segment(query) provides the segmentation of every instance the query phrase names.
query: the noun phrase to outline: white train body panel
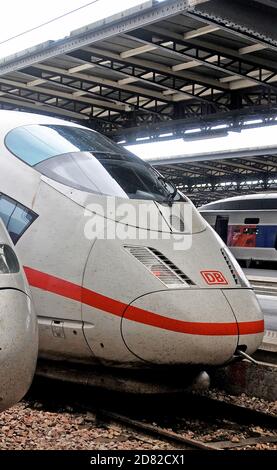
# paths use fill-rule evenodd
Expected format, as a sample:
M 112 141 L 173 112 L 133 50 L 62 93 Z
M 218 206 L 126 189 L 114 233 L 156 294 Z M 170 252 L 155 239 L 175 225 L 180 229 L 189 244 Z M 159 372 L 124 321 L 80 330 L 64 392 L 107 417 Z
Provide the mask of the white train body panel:
M 0 412 L 19 401 L 26 393 L 32 381 L 36 365 L 38 350 L 38 334 L 37 321 L 32 302 L 29 287 L 24 274 L 21 269 L 15 254 L 6 254 L 2 247 L 9 247 L 13 250 L 11 241 L 1 220 L 0 221 L 0 366 Z M 15 261 L 8 264 L 11 268 L 5 270 L 7 256 L 12 256 Z
M 99 189 L 93 192 L 71 186 L 49 176 L 47 159 L 34 167 L 29 166 L 7 150 L 4 143 L 5 133 L 17 127 L 31 125 L 66 126 L 70 129 L 85 129 L 80 126 L 48 117 L 9 112 L 3 113 L 6 121 L 2 135 L 0 160 L 3 170 L 0 176 L 0 192 L 26 206 L 33 221 L 17 241 L 17 248 L 31 287 L 36 312 L 39 317 L 40 357 L 84 363 L 138 368 L 179 365 L 221 365 L 232 359 L 239 346 L 251 354 L 261 343 L 263 335 L 263 318 L 254 294 L 232 256 L 225 251 L 224 245 L 188 200 L 182 197 L 174 205 L 186 206 L 191 217 L 191 225 L 186 222 L 178 235 L 184 238 L 187 249 L 179 250 L 173 249 L 177 234 L 176 219 L 171 218 L 170 205 L 154 200 L 129 198 L 113 177 L 102 175 L 97 162 L 94 177 Z M 129 238 L 106 239 L 103 234 L 114 228 L 121 233 L 129 229 Z M 14 169 L 20 176 L 20 184 L 5 183 L 6 175 Z M 89 232 L 91 216 L 99 224 L 100 230 L 92 236 L 84 236 Z M 126 202 L 133 211 L 127 217 L 117 211 Z M 138 224 L 136 214 L 147 207 L 151 209 L 151 217 L 140 217 Z M 213 273 L 221 273 L 221 282 L 210 282 Z M 171 279 L 168 285 L 163 279 L 163 269 Z M 109 204 L 111 196 L 116 192 L 113 210 Z M 147 267 L 150 258 L 159 268 Z M 74 152 L 67 155 L 73 160 L 77 157 Z M 246 304 L 243 312 L 238 298 Z M 67 171 L 60 166 L 59 170 L 69 177 Z M 58 167 L 64 156 L 57 157 Z M 86 154 L 84 160 L 95 158 Z M 169 284 L 175 278 L 177 284 Z

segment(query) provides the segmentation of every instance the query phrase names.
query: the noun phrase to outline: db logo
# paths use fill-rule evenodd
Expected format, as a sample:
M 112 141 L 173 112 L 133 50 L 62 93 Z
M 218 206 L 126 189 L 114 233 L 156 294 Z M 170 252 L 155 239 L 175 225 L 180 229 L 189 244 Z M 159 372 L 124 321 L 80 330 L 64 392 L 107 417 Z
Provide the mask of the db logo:
M 223 274 L 219 271 L 201 271 L 201 274 L 207 284 L 212 285 L 216 284 L 225 285 L 229 283 L 227 281 Z

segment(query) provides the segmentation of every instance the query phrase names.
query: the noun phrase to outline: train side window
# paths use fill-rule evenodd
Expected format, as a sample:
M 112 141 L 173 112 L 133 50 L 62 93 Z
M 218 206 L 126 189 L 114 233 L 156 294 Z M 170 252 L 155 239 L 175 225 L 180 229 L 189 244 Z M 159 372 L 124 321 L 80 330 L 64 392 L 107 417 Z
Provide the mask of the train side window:
M 27 229 L 34 221 L 37 217 L 39 216 L 32 211 L 18 202 L 7 196 L 0 193 L 0 215 L 7 229 L 14 244 L 16 244 L 20 238 Z
M 250 224 L 254 224 L 256 225 L 260 223 L 260 219 L 258 218 L 245 218 L 244 223 L 245 224 L 249 225 Z

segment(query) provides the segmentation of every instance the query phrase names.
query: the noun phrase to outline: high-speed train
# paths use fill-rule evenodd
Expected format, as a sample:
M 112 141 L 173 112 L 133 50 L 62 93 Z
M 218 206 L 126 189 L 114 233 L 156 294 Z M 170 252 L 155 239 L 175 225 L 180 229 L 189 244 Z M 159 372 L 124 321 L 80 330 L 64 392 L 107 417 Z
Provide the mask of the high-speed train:
M 234 197 L 221 200 L 204 205 L 199 209 L 204 218 L 214 227 L 216 231 L 227 245 L 238 260 L 244 260 L 248 265 L 252 261 L 260 263 L 264 261 L 277 262 L 277 193 L 256 194 Z
M 31 383 L 35 370 L 37 360 L 38 348 L 38 332 L 36 316 L 34 311 L 30 294 L 30 290 L 25 276 L 14 250 L 12 242 L 1 220 L 0 221 L 0 411 L 2 411 L 20 400 L 26 393 Z
M 189 200 L 149 165 L 131 153 L 92 130 L 73 123 L 45 116 L 11 111 L 0 111 L 0 194 L 0 213 L 16 246 L 31 288 L 39 324 L 39 357 L 54 363 L 71 363 L 141 370 L 193 366 L 220 366 L 236 358 L 241 350 L 250 354 L 258 348 L 263 338 L 264 324 L 262 314 L 254 293 L 239 266 L 222 241 L 205 221 Z

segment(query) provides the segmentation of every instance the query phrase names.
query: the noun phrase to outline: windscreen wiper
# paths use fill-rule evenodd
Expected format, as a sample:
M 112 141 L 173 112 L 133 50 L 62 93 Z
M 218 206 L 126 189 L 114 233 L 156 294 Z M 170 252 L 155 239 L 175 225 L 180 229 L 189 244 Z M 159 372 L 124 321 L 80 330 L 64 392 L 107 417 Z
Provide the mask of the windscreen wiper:
M 177 189 L 176 185 L 172 182 L 167 180 L 163 177 L 159 175 L 158 178 L 161 182 L 168 193 L 165 198 L 164 202 L 168 203 L 171 206 L 176 195 L 178 190 Z M 173 189 L 172 193 L 168 192 L 168 191 L 167 185 L 170 185 Z

